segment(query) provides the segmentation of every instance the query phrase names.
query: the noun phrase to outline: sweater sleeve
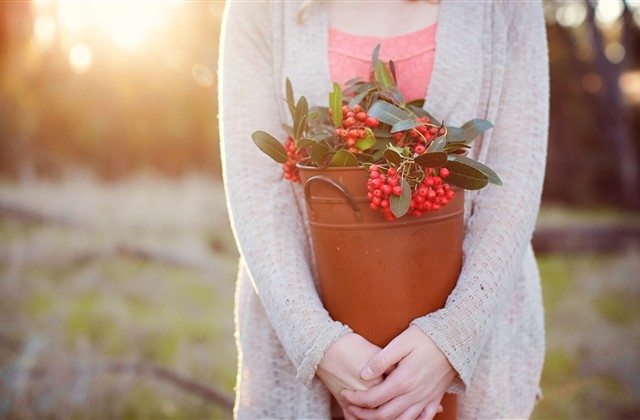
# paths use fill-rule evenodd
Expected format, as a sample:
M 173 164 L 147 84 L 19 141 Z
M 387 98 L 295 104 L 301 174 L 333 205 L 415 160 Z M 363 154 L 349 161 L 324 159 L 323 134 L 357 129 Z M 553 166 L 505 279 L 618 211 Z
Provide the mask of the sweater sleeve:
M 310 250 L 301 212 L 296 203 L 294 184 L 282 179 L 281 167 L 260 151 L 252 142 L 251 135 L 255 130 L 263 130 L 277 137 L 284 138 L 281 112 L 283 100 L 278 88 L 281 84 L 276 81 L 277 53 L 273 50 L 278 33 L 274 32 L 279 2 L 253 2 L 229 1 L 226 6 L 222 32 L 219 71 L 219 99 L 221 147 L 224 181 L 232 227 L 240 253 L 247 266 L 256 292 L 274 329 L 288 356 L 297 369 L 298 380 L 310 387 L 317 366 L 325 351 L 337 338 L 350 331 L 346 326 L 331 319 L 321 302 L 314 284 L 310 267 Z
M 507 35 L 506 70 L 486 161 L 502 177 L 503 187 L 490 185 L 477 194 L 468 223 L 463 244 L 464 261 L 457 285 L 442 309 L 412 321 L 421 328 L 445 354 L 459 375 L 452 387 L 453 392 L 462 392 L 469 386 L 481 352 L 491 333 L 501 309 L 506 303 L 521 269 L 525 252 L 530 243 L 539 207 L 544 176 L 547 144 L 549 84 L 547 46 L 545 27 L 541 4 L 518 3 Z

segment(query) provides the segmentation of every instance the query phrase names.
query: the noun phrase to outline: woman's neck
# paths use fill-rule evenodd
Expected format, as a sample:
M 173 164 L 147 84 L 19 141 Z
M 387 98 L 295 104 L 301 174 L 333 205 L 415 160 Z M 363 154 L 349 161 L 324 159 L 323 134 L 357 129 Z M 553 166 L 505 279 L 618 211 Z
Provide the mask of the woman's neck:
M 384 38 L 402 35 L 417 31 L 436 22 L 439 8 L 439 3 L 420 1 L 341 1 L 335 0 L 329 2 L 330 8 L 330 26 L 343 32 L 363 36 L 371 36 Z

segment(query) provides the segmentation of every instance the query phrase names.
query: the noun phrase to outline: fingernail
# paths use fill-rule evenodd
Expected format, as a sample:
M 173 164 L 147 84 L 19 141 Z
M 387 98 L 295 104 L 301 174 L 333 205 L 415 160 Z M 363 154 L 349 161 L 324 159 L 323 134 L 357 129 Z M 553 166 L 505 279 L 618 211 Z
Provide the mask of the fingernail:
M 374 374 L 371 368 L 367 366 L 362 372 L 361 375 L 362 379 L 367 380 L 369 380 L 374 378 Z

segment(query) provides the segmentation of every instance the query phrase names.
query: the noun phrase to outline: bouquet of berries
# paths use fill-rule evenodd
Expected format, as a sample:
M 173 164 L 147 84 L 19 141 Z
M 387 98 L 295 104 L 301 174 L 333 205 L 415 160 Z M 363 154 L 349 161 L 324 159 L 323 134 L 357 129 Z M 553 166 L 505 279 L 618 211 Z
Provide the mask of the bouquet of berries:
M 493 169 L 464 155 L 471 141 L 493 125 L 482 119 L 472 119 L 459 127 L 448 126 L 435 118 L 424 109 L 424 100 L 407 102 L 398 87 L 394 63 L 390 60 L 387 64 L 378 58 L 379 46 L 373 51 L 371 78 L 367 81 L 357 78 L 347 81 L 344 91 L 338 83 L 334 83 L 328 107 L 316 106 L 310 108 L 304 96 L 295 101 L 290 80 L 286 85 L 286 100 L 293 122 L 293 127 L 285 126 L 289 134 L 284 144 L 263 130 L 252 133 L 253 141 L 263 152 L 282 165 L 285 178 L 294 182 L 300 182 L 299 166 L 326 167 L 360 167 L 370 172 L 367 187 L 371 210 L 379 211 L 387 220 L 392 221 L 408 213 L 417 217 L 445 206 L 455 195 L 453 187 L 470 190 L 481 189 L 489 183 L 501 185 L 501 181 Z

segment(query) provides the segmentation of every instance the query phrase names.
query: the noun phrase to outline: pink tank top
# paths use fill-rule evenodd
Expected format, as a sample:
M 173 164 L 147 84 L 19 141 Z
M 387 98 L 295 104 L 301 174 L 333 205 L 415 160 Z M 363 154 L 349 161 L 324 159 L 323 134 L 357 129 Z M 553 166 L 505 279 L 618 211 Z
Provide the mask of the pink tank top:
M 395 65 L 399 88 L 405 95 L 407 101 L 425 98 L 434 62 L 435 50 L 436 23 L 418 31 L 398 36 L 386 38 L 352 35 L 333 28 L 329 29 L 329 59 L 331 80 L 344 86 L 345 82 L 358 76 L 368 81 L 371 68 L 371 56 L 376 45 L 381 44 L 379 58 L 386 62 L 393 59 Z

